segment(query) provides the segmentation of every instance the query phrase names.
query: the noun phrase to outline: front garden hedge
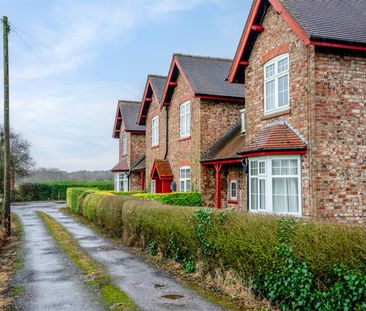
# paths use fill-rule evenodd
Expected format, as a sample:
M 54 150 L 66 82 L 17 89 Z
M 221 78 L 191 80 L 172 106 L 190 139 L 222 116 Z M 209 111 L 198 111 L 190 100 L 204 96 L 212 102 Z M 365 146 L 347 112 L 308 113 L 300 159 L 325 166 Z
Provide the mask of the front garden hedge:
M 36 201 L 59 200 L 66 200 L 66 193 L 68 188 L 81 188 L 79 187 L 88 188 L 94 188 L 99 190 L 103 190 L 110 191 L 114 189 L 114 185 L 113 181 L 102 181 L 90 182 L 67 181 L 63 182 L 54 182 L 36 183 L 32 183 L 22 184 L 16 187 L 14 194 L 14 199 L 17 201 Z
M 227 272 L 231 272 L 240 277 L 244 283 L 252 286 L 256 294 L 267 299 L 284 310 L 326 310 L 364 310 L 366 306 L 366 228 L 362 226 L 316 222 L 242 213 L 229 210 L 218 211 L 213 209 L 194 207 L 168 206 L 161 203 L 132 196 L 116 196 L 110 193 L 95 192 L 86 194 L 80 202 L 79 213 L 98 225 L 121 237 L 127 245 L 144 248 L 151 255 L 161 254 L 162 258 L 171 258 L 178 262 L 187 273 L 194 272 L 198 266 L 211 276 L 221 270 L 223 276 Z
M 200 193 L 196 192 L 176 192 L 172 193 L 158 193 L 160 194 L 152 193 L 141 193 L 133 194 L 134 196 L 142 198 L 148 200 L 154 200 L 160 202 L 164 204 L 179 206 L 201 206 L 202 204 L 202 198 Z

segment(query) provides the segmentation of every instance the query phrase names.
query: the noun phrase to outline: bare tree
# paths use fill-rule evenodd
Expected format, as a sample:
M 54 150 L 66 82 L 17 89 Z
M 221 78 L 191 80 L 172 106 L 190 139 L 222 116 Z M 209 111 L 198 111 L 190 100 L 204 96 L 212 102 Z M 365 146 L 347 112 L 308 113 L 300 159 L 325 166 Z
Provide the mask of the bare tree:
M 28 141 L 23 138 L 20 134 L 11 131 L 10 138 L 10 170 L 12 185 L 14 189 L 15 180 L 19 178 L 23 178 L 29 175 L 30 170 L 33 168 L 34 164 L 33 160 L 30 154 L 30 145 Z M 4 141 L 4 134 L 3 127 L 4 126 L 0 125 L 0 147 L 3 151 Z M 0 172 L 1 176 L 3 175 L 4 163 L 4 156 L 2 152 L 0 152 Z M 0 194 L 4 193 L 3 192 L 3 180 L 1 177 L 0 182 Z

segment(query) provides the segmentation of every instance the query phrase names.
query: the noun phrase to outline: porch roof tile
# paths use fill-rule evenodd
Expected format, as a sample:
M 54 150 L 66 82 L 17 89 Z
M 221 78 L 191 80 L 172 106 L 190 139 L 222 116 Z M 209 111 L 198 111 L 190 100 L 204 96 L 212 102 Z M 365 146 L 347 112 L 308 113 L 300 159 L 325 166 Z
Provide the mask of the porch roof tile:
M 274 124 L 266 127 L 255 135 L 249 145 L 241 149 L 237 154 L 243 155 L 258 152 L 272 151 L 299 150 L 306 150 L 307 146 L 300 136 L 293 131 L 287 124 Z
M 114 172 L 122 172 L 129 171 L 129 168 L 128 163 L 126 159 L 123 159 L 115 165 L 112 169 L 111 171 Z

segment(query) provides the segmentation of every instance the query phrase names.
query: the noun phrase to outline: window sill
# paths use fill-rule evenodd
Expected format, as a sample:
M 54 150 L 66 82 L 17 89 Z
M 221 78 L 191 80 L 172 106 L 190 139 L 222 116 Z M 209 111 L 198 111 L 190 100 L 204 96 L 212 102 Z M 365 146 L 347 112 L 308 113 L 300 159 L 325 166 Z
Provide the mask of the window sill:
M 253 210 L 249 209 L 249 212 L 255 214 L 268 215 L 282 217 L 292 217 L 301 218 L 302 216 L 302 214 L 300 213 L 284 213 L 276 212 L 261 210 Z
M 238 201 L 236 200 L 228 200 L 228 204 L 238 204 Z
M 151 146 L 151 149 L 154 149 L 159 148 L 159 145 L 155 145 Z
M 191 136 L 186 136 L 188 137 L 183 137 L 178 140 L 178 142 L 183 141 L 190 140 L 191 138 Z
M 291 112 L 291 108 L 286 108 L 286 109 L 278 111 L 276 111 L 266 114 L 262 117 L 262 120 L 266 120 L 278 117 L 292 113 Z

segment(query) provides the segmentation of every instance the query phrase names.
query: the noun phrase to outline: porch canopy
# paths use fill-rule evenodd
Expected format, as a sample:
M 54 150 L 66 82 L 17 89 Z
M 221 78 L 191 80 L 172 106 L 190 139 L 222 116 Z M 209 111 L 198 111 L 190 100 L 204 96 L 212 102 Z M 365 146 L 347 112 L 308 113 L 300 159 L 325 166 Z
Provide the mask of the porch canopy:
M 152 169 L 151 174 L 150 176 L 151 180 L 155 180 L 156 184 L 156 189 L 155 189 L 157 193 L 167 193 L 171 192 L 170 184 L 173 179 L 173 175 L 170 164 L 168 160 L 155 160 Z
M 293 154 L 305 154 L 307 149 L 307 145 L 302 137 L 286 124 L 284 123 L 280 123 L 267 126 L 260 131 L 255 134 L 249 145 L 245 146 L 238 151 L 238 155 L 245 157 L 249 157 L 270 155 Z
M 126 159 L 124 159 L 122 160 L 115 165 L 111 170 L 113 173 L 124 172 L 128 172 L 129 170 L 129 168 L 128 163 Z
M 238 155 L 237 151 L 244 147 L 245 143 L 245 135 L 241 131 L 241 122 L 240 120 L 235 124 L 217 141 L 202 155 L 201 160 L 202 165 L 212 165 L 215 167 L 216 175 L 216 208 L 221 209 L 221 169 L 223 165 L 241 165 L 242 156 Z

